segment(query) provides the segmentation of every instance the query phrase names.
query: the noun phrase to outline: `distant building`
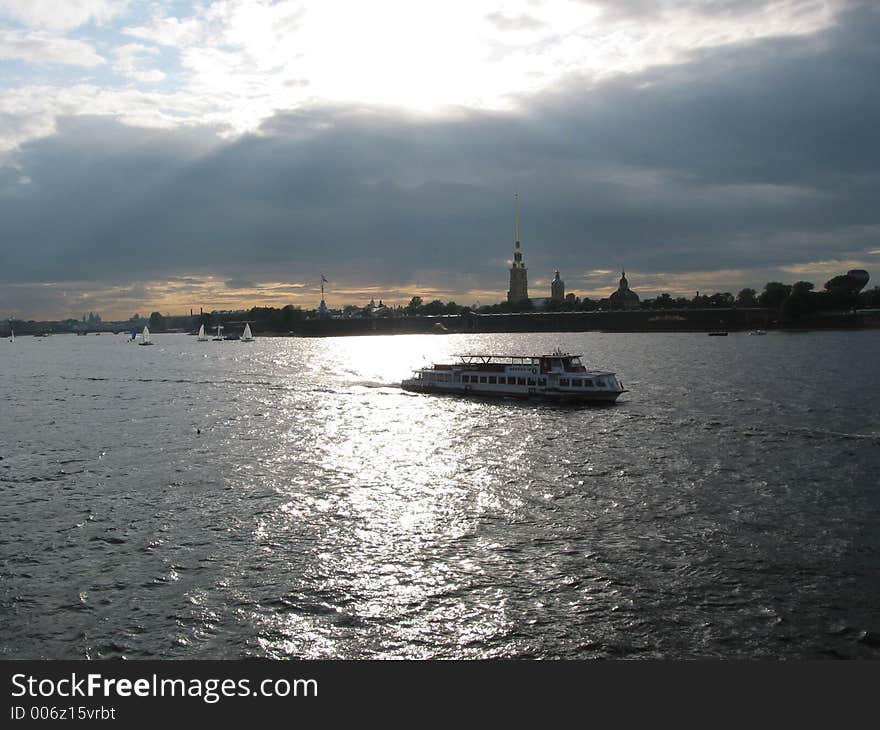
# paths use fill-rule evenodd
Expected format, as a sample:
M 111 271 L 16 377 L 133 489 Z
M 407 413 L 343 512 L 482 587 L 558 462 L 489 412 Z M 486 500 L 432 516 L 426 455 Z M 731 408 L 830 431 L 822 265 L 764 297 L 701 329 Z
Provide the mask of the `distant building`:
M 561 279 L 559 270 L 555 270 L 555 278 L 551 281 L 551 301 L 555 303 L 562 303 L 565 299 L 565 288 L 564 283 Z
M 636 309 L 640 307 L 640 300 L 638 295 L 633 291 L 629 287 L 628 281 L 625 275 L 625 270 L 622 270 L 622 275 L 619 284 L 618 290 L 612 293 L 609 298 L 610 304 L 613 309 L 626 309 L 624 310 Z
M 375 316 L 384 317 L 391 316 L 392 310 L 384 304 L 382 300 L 379 300 L 378 304 L 375 304 L 375 300 L 371 299 L 370 306 L 370 315 Z
M 321 298 L 320 303 L 317 309 L 316 314 L 318 318 L 326 318 L 330 315 L 330 311 L 326 305 L 324 297 L 324 284 L 328 282 L 328 281 L 322 273 L 321 278 Z
M 518 212 L 518 193 L 515 196 L 515 246 L 514 259 L 511 265 L 509 289 L 507 297 L 508 302 L 512 305 L 520 304 L 528 300 L 527 271 L 526 267 L 524 263 L 520 243 L 520 238 Z

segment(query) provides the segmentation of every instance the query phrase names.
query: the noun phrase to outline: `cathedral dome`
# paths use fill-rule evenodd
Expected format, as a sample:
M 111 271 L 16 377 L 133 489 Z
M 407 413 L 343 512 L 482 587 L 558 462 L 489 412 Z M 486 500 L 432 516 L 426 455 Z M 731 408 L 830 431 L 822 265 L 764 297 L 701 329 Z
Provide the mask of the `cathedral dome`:
M 638 308 L 640 305 L 640 297 L 633 291 L 629 287 L 628 281 L 625 275 L 625 270 L 623 270 L 619 283 L 619 288 L 609 296 L 609 300 L 613 308 L 630 309 Z

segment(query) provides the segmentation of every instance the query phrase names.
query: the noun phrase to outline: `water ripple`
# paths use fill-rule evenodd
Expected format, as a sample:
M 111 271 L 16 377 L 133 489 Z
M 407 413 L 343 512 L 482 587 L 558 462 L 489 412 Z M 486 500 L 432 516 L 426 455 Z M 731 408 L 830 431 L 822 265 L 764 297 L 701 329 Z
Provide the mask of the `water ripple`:
M 112 338 L 55 337 L 0 349 L 0 525 L 0 656 L 23 658 L 492 658 L 827 658 L 880 658 L 880 590 L 872 579 L 880 565 L 880 500 L 876 488 L 878 397 L 869 368 L 853 368 L 845 353 L 857 348 L 867 363 L 880 357 L 880 336 L 869 332 L 770 337 L 757 351 L 752 338 L 731 335 L 723 351 L 696 335 L 465 335 L 259 340 L 246 350 L 228 342 L 209 351 L 186 336 L 164 335 L 161 348 L 131 348 Z M 561 345 L 586 352 L 590 364 L 616 369 L 631 390 L 616 408 L 565 408 L 521 401 L 439 398 L 403 392 L 398 384 L 411 367 L 469 349 L 535 351 Z M 840 384 L 828 403 L 827 381 Z

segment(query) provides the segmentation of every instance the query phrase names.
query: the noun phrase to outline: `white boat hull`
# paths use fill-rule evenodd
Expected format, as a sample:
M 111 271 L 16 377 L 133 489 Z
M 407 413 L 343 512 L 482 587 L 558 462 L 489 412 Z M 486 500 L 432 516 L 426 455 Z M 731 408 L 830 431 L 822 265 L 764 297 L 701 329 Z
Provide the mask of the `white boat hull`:
M 406 391 L 435 394 L 474 396 L 529 398 L 544 399 L 557 402 L 607 404 L 613 404 L 626 389 L 603 390 L 599 389 L 580 392 L 563 391 L 558 389 L 537 387 L 515 388 L 492 388 L 482 387 L 478 384 L 469 385 L 451 384 L 439 384 L 426 383 L 413 379 L 403 380 L 401 387 Z

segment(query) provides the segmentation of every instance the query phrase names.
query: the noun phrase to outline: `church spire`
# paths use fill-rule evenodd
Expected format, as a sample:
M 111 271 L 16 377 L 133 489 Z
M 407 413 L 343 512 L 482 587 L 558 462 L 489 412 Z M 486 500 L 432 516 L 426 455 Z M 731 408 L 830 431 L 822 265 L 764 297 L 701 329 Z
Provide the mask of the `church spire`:
M 522 262 L 522 255 L 520 238 L 519 215 L 519 204 L 518 193 L 515 193 L 515 242 L 514 263 L 514 267 L 524 268 L 524 264 Z
M 512 304 L 517 305 L 528 299 L 527 278 L 526 266 L 523 261 L 523 256 L 521 248 L 519 218 L 519 198 L 518 193 L 515 193 L 515 242 L 514 259 L 510 268 L 510 287 L 508 293 L 508 301 Z
M 519 210 L 518 193 L 515 193 L 515 247 L 518 248 L 520 247 L 520 239 L 519 216 Z

